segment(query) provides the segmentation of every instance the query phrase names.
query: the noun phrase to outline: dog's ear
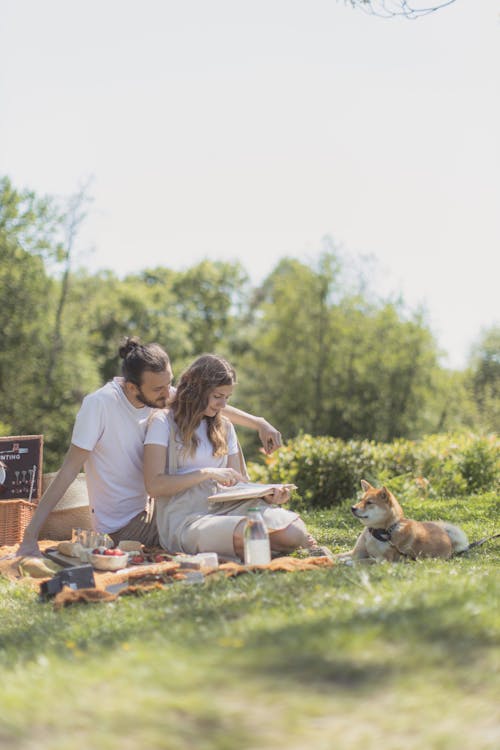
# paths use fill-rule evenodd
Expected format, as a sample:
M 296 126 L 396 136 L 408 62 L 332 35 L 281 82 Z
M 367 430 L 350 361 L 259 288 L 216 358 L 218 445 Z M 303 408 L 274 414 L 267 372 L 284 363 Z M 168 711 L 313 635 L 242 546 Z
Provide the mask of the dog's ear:
M 390 502 L 390 493 L 386 487 L 387 486 L 383 486 L 379 491 L 379 498 L 387 502 Z
M 363 490 L 363 491 L 367 492 L 368 490 L 373 489 L 369 482 L 365 481 L 367 480 L 362 479 L 361 482 L 361 486 Z

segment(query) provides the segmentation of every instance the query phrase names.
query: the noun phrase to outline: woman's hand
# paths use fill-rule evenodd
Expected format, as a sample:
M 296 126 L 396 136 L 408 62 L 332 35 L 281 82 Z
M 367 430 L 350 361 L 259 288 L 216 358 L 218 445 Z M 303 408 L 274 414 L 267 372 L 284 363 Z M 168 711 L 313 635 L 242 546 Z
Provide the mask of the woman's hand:
M 247 482 L 248 480 L 241 474 L 234 469 L 230 468 L 212 468 L 204 470 L 209 474 L 210 478 L 214 480 L 219 484 L 226 487 L 230 487 L 239 482 Z
M 290 498 L 291 492 L 289 488 L 284 487 L 282 488 L 274 488 L 271 492 L 264 496 L 267 503 L 280 505 L 286 503 Z

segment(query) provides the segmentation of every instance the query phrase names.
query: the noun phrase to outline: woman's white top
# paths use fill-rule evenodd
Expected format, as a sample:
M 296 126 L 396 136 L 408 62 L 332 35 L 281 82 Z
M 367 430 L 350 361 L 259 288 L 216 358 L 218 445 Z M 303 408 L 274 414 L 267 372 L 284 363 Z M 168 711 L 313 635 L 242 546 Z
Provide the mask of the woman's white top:
M 226 465 L 226 455 L 233 455 L 238 453 L 238 447 L 236 433 L 232 424 L 227 421 L 227 429 L 228 449 L 227 454 L 217 457 L 213 455 L 213 447 L 208 436 L 207 423 L 204 418 L 195 432 L 199 442 L 195 454 L 189 454 L 183 449 L 181 439 L 176 435 L 177 451 L 177 474 L 183 474 L 192 472 L 201 468 L 214 467 L 220 468 Z M 144 445 L 151 444 L 159 445 L 168 448 L 170 437 L 170 425 L 167 414 L 163 412 L 157 412 L 152 418 L 148 428 Z

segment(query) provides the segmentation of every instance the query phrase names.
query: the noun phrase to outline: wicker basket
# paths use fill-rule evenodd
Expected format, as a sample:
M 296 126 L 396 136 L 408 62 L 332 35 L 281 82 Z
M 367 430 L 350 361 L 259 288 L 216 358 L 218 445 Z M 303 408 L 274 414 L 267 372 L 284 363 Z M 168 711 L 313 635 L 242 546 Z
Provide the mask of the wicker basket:
M 20 543 L 23 537 L 25 529 L 30 522 L 37 505 L 26 500 L 20 499 L 14 500 L 4 500 L 0 502 L 0 546 L 12 546 Z

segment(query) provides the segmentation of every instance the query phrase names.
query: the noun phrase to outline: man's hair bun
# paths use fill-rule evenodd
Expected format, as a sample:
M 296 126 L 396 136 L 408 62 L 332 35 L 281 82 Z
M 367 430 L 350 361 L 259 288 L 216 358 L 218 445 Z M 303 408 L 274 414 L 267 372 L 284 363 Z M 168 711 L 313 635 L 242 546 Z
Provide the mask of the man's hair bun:
M 119 349 L 119 355 L 121 359 L 125 359 L 134 349 L 141 347 L 141 343 L 139 337 L 126 337 L 121 345 Z
M 125 380 L 140 386 L 142 379 L 142 375 L 144 371 L 158 372 L 164 372 L 170 364 L 168 354 L 157 343 L 145 344 L 141 344 L 139 337 L 126 337 L 119 348 L 119 355 L 123 361 L 122 364 L 122 374 Z

